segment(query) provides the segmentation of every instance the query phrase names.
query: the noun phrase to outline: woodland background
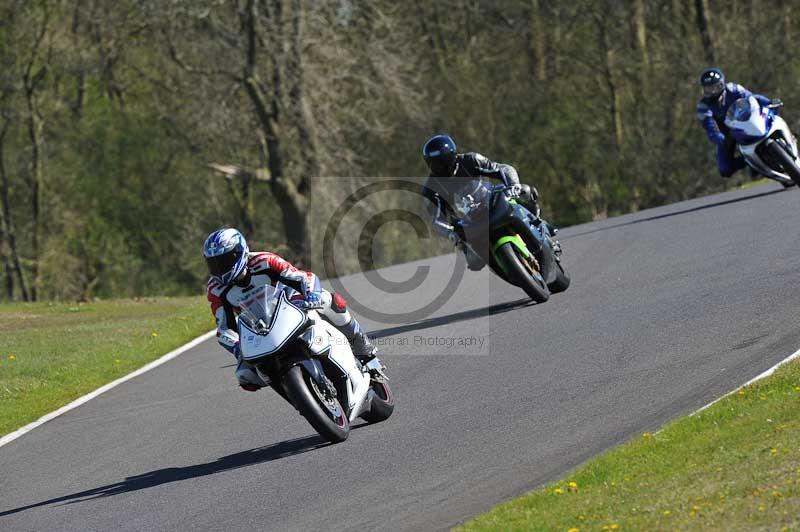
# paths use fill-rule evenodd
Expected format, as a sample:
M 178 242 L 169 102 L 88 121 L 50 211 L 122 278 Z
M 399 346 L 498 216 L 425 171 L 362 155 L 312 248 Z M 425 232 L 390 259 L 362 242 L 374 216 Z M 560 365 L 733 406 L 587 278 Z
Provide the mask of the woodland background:
M 434 132 L 450 132 L 463 151 L 475 151 L 516 166 L 523 180 L 539 187 L 545 215 L 558 225 L 576 224 L 719 191 L 748 179 L 746 172 L 728 181 L 717 176 L 713 149 L 696 121 L 697 77 L 703 66 L 721 66 L 730 80 L 787 103 L 784 114 L 794 128 L 800 97 L 795 94 L 800 66 L 792 51 L 800 30 L 800 3 L 756 0 L 641 0 L 549 2 L 534 0 L 359 1 L 355 0 L 0 0 L 0 300 L 42 300 L 202 293 L 206 275 L 200 248 L 206 233 L 224 224 L 241 228 L 255 249 L 274 249 L 302 267 L 320 268 L 322 259 L 310 236 L 321 231 L 314 214 L 335 208 L 355 181 L 343 178 L 341 190 L 316 176 L 424 176 L 421 143 Z M 402 222 L 383 228 L 369 250 L 374 266 L 403 261 L 447 250 L 411 236 Z M 365 219 L 384 209 L 403 209 L 403 200 L 382 200 L 359 212 Z M 339 271 L 359 269 L 358 256 Z

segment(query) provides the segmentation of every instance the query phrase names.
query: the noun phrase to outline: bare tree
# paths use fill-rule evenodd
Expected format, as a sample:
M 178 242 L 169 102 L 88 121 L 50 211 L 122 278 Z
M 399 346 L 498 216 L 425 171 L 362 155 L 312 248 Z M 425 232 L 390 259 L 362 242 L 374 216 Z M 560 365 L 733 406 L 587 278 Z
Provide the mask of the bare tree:
M 695 0 L 696 20 L 697 25 L 702 41 L 704 56 L 708 65 L 716 64 L 716 55 L 713 37 L 712 36 L 708 0 Z

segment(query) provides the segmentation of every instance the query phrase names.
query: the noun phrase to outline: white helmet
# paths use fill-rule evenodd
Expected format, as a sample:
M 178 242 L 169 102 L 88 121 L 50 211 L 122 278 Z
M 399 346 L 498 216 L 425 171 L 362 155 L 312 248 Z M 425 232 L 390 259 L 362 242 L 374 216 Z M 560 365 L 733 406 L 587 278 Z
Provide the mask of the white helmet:
M 231 228 L 224 228 L 211 233 L 207 238 L 204 245 L 204 256 L 211 276 L 225 285 L 232 284 L 246 268 L 248 260 L 249 249 L 245 239 L 238 230 Z

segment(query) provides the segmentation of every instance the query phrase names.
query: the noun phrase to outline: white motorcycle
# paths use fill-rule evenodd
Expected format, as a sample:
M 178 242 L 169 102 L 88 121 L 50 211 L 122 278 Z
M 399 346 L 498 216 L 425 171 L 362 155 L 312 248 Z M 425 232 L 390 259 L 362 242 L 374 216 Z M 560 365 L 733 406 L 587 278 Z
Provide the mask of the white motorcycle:
M 800 160 L 796 140 L 785 121 L 773 110 L 779 106 L 761 106 L 753 96 L 738 99 L 729 109 L 726 115 L 725 122 L 737 144 L 737 149 L 748 165 L 761 175 L 779 182 L 786 187 L 796 184 L 800 187 Z
M 300 309 L 289 301 L 284 291 L 267 286 L 260 290 L 255 300 L 244 307 L 238 319 L 240 346 L 243 360 L 255 370 L 261 378 L 298 410 L 322 437 L 333 443 L 344 441 L 348 436 L 351 422 L 360 417 L 368 422 L 378 422 L 387 419 L 393 413 L 394 401 L 383 364 L 376 358 L 362 366 L 354 356 L 347 338 L 313 309 Z

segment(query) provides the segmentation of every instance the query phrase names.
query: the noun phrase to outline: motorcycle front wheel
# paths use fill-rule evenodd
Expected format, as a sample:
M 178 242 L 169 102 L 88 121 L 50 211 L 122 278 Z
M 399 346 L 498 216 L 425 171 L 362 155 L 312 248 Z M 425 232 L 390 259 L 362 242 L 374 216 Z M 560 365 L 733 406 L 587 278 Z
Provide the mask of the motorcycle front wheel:
M 560 262 L 556 262 L 556 278 L 553 282 L 548 285 L 548 287 L 551 293 L 557 293 L 565 291 L 570 285 L 571 280 L 569 276 L 562 266 Z
M 384 380 L 371 379 L 370 386 L 374 394 L 371 403 L 369 412 L 361 415 L 361 418 L 369 423 L 374 423 L 382 421 L 390 417 L 393 412 L 394 406 L 394 401 L 392 393 L 388 383 Z
M 800 169 L 794 159 L 783 144 L 777 141 L 774 141 L 769 144 L 769 148 L 773 156 L 778 160 L 785 171 L 799 187 L 800 185 Z
M 321 436 L 332 443 L 337 443 L 346 440 L 349 434 L 350 424 L 344 410 L 336 397 L 331 396 L 327 390 L 321 390 L 314 380 L 298 365 L 290 368 L 284 376 L 284 382 L 287 394 L 293 404 L 301 414 Z
M 516 281 L 516 285 L 522 288 L 530 298 L 538 303 L 543 303 L 549 299 L 550 292 L 541 275 L 531 260 L 524 257 L 520 257 L 516 247 L 508 242 L 500 247 L 497 251 L 498 256 L 510 277 Z M 538 274 L 538 278 L 534 274 Z

